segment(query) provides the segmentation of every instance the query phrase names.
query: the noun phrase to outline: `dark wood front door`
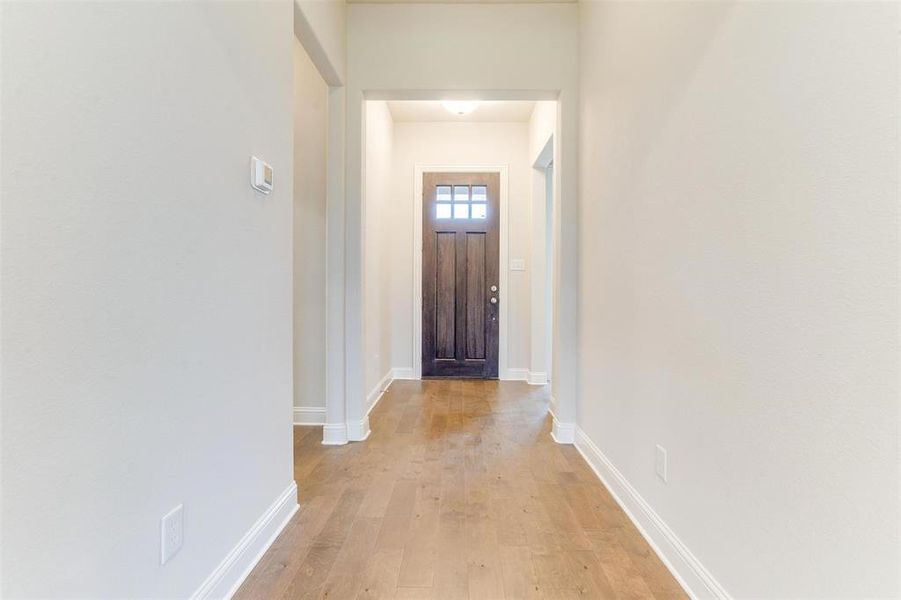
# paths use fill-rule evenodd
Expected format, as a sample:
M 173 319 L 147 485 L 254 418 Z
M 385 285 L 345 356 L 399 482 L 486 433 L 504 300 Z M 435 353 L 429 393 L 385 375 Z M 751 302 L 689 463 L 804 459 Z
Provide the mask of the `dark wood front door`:
M 498 346 L 499 286 L 499 175 L 495 173 L 423 173 L 422 340 L 422 376 L 430 377 L 498 378 Z

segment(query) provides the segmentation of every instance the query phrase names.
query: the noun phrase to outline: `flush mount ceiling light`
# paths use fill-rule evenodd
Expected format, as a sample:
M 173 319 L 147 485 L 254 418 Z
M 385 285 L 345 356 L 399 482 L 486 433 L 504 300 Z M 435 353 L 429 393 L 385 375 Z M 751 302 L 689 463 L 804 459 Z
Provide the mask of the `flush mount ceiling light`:
M 474 111 L 478 107 L 479 103 L 478 101 L 443 101 L 442 106 L 450 112 L 459 116 L 464 116 Z

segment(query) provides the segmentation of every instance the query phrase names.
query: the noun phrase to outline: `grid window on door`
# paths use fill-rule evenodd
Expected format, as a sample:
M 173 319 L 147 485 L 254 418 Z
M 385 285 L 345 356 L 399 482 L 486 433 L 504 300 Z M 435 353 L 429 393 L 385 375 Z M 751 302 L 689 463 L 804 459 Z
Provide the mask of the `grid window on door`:
M 470 186 L 466 185 L 437 185 L 435 195 L 436 219 L 487 219 L 487 186 L 481 185 Z

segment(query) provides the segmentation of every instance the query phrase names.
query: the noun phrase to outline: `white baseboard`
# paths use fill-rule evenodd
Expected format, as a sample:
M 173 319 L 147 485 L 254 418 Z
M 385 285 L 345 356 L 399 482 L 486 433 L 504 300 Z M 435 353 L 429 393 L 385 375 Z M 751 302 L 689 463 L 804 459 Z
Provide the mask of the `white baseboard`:
M 505 371 L 500 373 L 499 379 L 509 381 L 528 381 L 528 369 L 522 368 L 507 368 Z
M 508 368 L 499 374 L 499 379 L 506 381 L 525 381 L 532 385 L 546 385 L 548 381 L 547 373 L 543 372 L 533 372 L 528 369 L 522 368 Z M 407 367 L 396 367 L 392 369 L 391 376 L 392 380 L 417 380 L 421 378 L 415 376 L 414 369 Z
M 390 386 L 394 378 L 394 369 L 390 369 L 368 394 L 366 400 L 366 414 L 369 414 Z
M 369 393 L 366 398 L 366 413 L 364 417 L 357 421 L 347 421 L 347 439 L 350 441 L 363 441 L 367 439 L 371 433 L 369 421 L 369 415 L 383 396 L 393 382 L 394 369 L 390 369 Z
M 348 443 L 347 425 L 344 423 L 338 423 L 334 424 L 327 424 L 323 425 L 323 445 L 343 445 Z
M 525 368 L 508 368 L 503 372 L 501 373 L 499 379 L 509 381 L 525 381 L 531 385 L 543 385 L 547 384 L 547 374 L 543 372 L 533 372 Z
M 368 414 L 358 421 L 348 421 L 346 430 L 347 432 L 347 441 L 365 441 L 371 433 L 369 422 Z
M 527 381 L 529 385 L 546 385 L 548 382 L 547 372 L 542 372 L 528 371 L 527 376 Z
M 231 598 L 294 514 L 298 510 L 296 482 L 292 482 L 247 532 L 191 597 L 194 600 L 202 600 L 210 598 Z
M 368 394 L 365 400 L 366 414 L 362 419 L 348 421 L 344 424 L 325 424 L 325 409 L 323 409 L 323 445 L 344 445 L 351 441 L 365 441 L 371 433 L 368 415 L 388 389 L 395 378 L 396 369 L 390 369 L 385 375 Z M 295 408 L 295 425 L 296 423 L 296 412 Z
M 313 426 L 324 425 L 326 420 L 326 407 L 294 407 L 293 418 L 294 425 L 300 425 Z
M 575 440 L 575 433 L 576 427 L 574 423 L 566 423 L 559 421 L 556 415 L 557 403 L 555 398 L 551 396 L 548 410 L 552 418 L 552 425 L 551 436 L 554 441 L 560 444 L 573 444 Z
M 726 600 L 730 599 L 729 594 L 716 580 L 622 474 L 580 428 L 576 428 L 576 436 L 575 445 L 577 449 L 665 565 L 692 598 L 712 598 Z
M 406 367 L 402 368 L 396 367 L 392 369 L 392 378 L 395 380 L 412 380 L 419 379 L 415 376 L 413 367 L 408 368 Z
M 574 423 L 562 423 L 554 417 L 553 420 L 551 435 L 555 442 L 562 444 L 573 444 L 575 441 L 575 435 L 576 427 Z

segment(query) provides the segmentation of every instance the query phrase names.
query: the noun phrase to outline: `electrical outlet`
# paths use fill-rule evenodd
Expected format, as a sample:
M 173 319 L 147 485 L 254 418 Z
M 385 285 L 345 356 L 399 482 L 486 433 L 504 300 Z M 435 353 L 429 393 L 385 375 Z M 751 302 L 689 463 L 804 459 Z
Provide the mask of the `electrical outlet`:
M 655 460 L 655 469 L 657 475 L 665 484 L 668 480 L 667 450 L 660 445 L 656 445 Z
M 183 513 L 183 505 L 180 504 L 164 516 L 161 520 L 161 565 L 165 564 L 179 551 L 183 544 L 184 538 Z

